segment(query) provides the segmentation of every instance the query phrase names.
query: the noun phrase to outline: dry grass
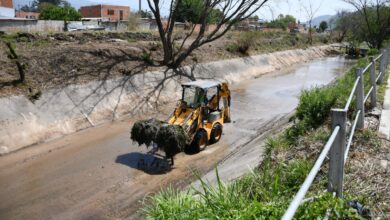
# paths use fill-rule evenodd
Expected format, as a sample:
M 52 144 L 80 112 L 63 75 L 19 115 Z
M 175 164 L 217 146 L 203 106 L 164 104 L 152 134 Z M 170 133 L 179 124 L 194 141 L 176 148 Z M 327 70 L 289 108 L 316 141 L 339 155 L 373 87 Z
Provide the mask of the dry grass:
M 390 196 L 389 192 L 390 186 L 390 141 L 383 139 L 381 139 L 375 131 L 369 130 L 365 130 L 357 133 L 354 143 L 351 147 L 349 159 L 346 165 L 345 192 L 349 195 L 358 198 L 370 207 L 371 210 L 374 217 L 378 217 L 384 219 L 390 219 Z

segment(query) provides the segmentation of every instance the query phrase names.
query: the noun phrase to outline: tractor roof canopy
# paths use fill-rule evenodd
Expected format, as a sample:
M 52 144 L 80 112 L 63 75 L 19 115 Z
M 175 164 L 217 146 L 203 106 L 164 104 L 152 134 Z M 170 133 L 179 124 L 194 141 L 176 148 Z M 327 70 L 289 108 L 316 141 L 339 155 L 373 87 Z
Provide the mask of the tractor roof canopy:
M 182 84 L 183 87 L 197 87 L 206 90 L 210 88 L 219 86 L 220 84 L 220 82 L 213 80 L 196 80 L 198 81 L 193 81 Z

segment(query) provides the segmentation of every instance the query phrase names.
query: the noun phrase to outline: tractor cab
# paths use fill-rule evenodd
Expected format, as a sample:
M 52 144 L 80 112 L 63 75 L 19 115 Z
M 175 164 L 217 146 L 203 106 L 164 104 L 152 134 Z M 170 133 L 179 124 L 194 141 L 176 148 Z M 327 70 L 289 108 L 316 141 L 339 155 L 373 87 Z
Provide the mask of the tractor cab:
M 216 81 L 206 80 L 198 80 L 200 81 L 195 81 L 182 84 L 183 90 L 182 98 L 181 102 L 185 107 L 195 109 L 201 107 L 211 108 L 211 110 L 219 110 L 219 102 L 218 102 L 220 94 L 221 87 L 220 83 Z

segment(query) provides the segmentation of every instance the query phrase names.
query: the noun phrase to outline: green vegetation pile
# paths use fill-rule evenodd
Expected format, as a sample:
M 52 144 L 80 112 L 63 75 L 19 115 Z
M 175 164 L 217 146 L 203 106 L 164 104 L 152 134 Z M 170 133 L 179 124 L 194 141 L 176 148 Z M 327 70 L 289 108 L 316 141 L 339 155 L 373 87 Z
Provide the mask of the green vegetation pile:
M 160 127 L 160 128 L 157 134 L 156 140 L 156 144 L 157 144 L 159 148 L 165 152 L 167 157 L 171 157 L 175 155 L 176 153 L 184 151 L 188 140 L 186 133 L 182 127 L 178 125 L 173 125 L 165 124 Z
M 135 123 L 132 128 L 131 133 L 131 138 L 132 140 L 137 142 L 140 146 L 144 144 L 149 147 L 152 143 L 152 142 L 156 143 L 157 135 L 157 134 L 160 129 L 160 128 L 164 122 L 160 121 L 156 119 L 150 119 L 146 120 L 142 120 Z
M 217 181 L 216 186 L 207 183 L 200 178 L 201 186 L 200 190 L 192 188 L 185 191 L 177 190 L 170 188 L 147 199 L 143 211 L 147 219 L 280 219 L 303 182 L 331 133 L 331 127 L 329 115 L 331 107 L 343 107 L 348 97 L 350 89 L 354 82 L 356 68 L 367 65 L 367 57 L 360 60 L 357 65 L 330 86 L 305 90 L 300 97 L 300 102 L 293 122 L 293 126 L 277 136 L 268 139 L 265 145 L 266 151 L 263 160 L 259 166 L 250 173 L 228 184 L 224 184 L 218 177 L 218 171 L 216 171 Z M 378 160 L 390 154 L 390 143 L 384 144 L 373 130 L 366 129 L 358 132 L 350 150 L 350 154 L 346 169 L 345 192 L 343 200 L 326 192 L 327 182 L 328 165 L 326 161 L 295 215 L 295 219 L 364 219 L 372 216 L 387 219 L 390 215 L 389 200 L 386 190 L 389 186 L 386 180 L 386 171 L 382 172 Z M 366 212 L 360 213 L 349 205 L 351 201 L 363 204 Z M 380 92 L 387 85 L 380 85 L 379 90 Z M 354 117 L 351 112 L 348 117 Z
M 133 126 L 131 130 L 131 139 L 139 144 L 140 146 L 144 144 L 148 147 L 155 143 L 159 149 L 165 152 L 167 157 L 172 157 L 179 152 L 184 151 L 188 138 L 184 130 L 181 126 L 175 125 L 171 125 L 167 123 L 153 118 L 154 119 L 143 120 L 136 122 Z

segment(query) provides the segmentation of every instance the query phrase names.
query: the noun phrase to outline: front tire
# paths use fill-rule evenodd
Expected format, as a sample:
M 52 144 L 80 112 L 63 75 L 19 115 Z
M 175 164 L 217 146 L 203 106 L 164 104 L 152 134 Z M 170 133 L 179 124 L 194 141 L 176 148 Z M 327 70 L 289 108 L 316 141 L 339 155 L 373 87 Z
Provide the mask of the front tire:
M 193 141 L 191 145 L 191 150 L 195 152 L 193 153 L 199 153 L 201 151 L 205 150 L 207 146 L 207 133 L 203 130 L 199 130 L 195 136 Z
M 213 126 L 210 136 L 210 143 L 212 144 L 216 143 L 221 139 L 222 133 L 222 125 L 218 123 L 217 123 Z

